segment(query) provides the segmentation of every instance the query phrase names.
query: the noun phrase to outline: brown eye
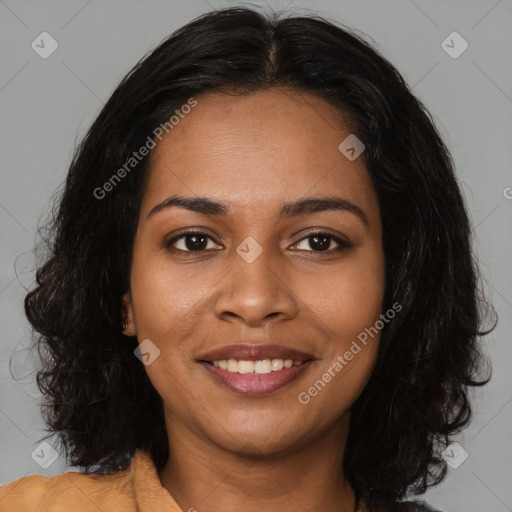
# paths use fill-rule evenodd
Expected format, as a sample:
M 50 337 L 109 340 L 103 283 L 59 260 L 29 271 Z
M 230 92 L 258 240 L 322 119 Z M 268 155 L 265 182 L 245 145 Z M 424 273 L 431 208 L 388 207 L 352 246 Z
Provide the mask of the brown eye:
M 206 250 L 212 249 L 212 247 L 208 247 L 208 241 L 213 241 L 211 237 L 205 233 L 196 231 L 188 231 L 174 237 L 165 244 L 166 248 L 171 249 L 171 248 L 179 251 L 190 252 L 200 252 Z M 178 246 L 174 245 L 179 242 Z M 221 248 L 220 246 L 215 246 Z
M 303 241 L 306 246 L 298 249 L 303 250 L 313 252 L 325 252 L 340 251 L 347 248 L 352 247 L 352 245 L 345 241 L 329 233 L 321 232 L 313 233 L 305 237 L 297 244 L 297 248 Z M 339 246 L 332 248 L 331 246 L 333 241 Z M 308 240 L 310 242 L 304 242 Z

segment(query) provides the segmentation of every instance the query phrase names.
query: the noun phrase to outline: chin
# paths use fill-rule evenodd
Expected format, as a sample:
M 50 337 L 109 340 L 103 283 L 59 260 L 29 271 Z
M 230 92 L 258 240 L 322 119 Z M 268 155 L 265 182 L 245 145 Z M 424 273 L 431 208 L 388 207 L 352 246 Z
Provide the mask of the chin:
M 242 424 L 237 425 L 233 423 L 221 423 L 225 428 L 222 432 L 216 431 L 220 436 L 212 436 L 213 440 L 217 437 L 216 444 L 226 450 L 243 456 L 254 457 L 268 457 L 286 453 L 289 450 L 293 451 L 296 450 L 301 441 L 308 437 L 306 433 L 298 432 L 296 425 L 291 425 L 287 424 L 286 419 L 281 416 L 272 422 L 267 422 L 263 426 L 259 422 L 255 422 L 248 419 Z M 299 424 L 304 426 L 304 421 Z

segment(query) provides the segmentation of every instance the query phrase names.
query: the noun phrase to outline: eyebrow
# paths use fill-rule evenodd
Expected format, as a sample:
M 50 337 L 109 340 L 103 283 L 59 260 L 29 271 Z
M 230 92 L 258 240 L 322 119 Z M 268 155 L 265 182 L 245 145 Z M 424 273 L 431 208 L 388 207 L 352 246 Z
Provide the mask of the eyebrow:
M 310 214 L 330 210 L 336 210 L 347 211 L 358 217 L 366 227 L 369 227 L 369 222 L 366 213 L 358 206 L 347 200 L 337 196 L 330 196 L 328 197 L 309 197 L 294 201 L 282 204 L 278 216 L 280 220 L 306 214 Z M 215 201 L 205 197 L 185 197 L 173 195 L 163 201 L 152 208 L 147 216 L 148 218 L 161 211 L 173 207 L 180 207 L 203 215 L 226 216 L 229 214 L 229 206 L 224 203 Z

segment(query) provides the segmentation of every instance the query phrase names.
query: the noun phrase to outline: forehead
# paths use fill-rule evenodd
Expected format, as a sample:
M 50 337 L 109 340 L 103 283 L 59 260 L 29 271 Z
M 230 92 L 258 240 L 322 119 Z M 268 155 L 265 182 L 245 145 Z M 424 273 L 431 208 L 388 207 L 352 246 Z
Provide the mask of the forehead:
M 232 202 L 234 206 L 276 205 L 285 199 L 338 193 L 368 209 L 375 208 L 376 197 L 362 157 L 350 162 L 337 148 L 351 133 L 342 112 L 324 100 L 312 94 L 285 89 L 270 89 L 241 96 L 212 93 L 206 93 L 196 97 L 197 105 L 176 124 L 157 144 L 151 155 L 147 188 L 143 202 L 143 209 L 149 210 L 152 204 L 174 194 L 193 196 L 208 196 Z

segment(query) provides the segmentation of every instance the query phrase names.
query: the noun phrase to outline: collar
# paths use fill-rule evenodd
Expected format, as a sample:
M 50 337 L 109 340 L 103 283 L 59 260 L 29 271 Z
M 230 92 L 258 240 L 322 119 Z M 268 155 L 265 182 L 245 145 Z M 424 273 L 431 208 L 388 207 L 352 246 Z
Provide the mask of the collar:
M 167 490 L 162 486 L 155 466 L 149 452 L 137 449 L 130 465 L 130 471 L 132 479 L 135 497 L 139 512 L 183 512 L 178 505 Z

